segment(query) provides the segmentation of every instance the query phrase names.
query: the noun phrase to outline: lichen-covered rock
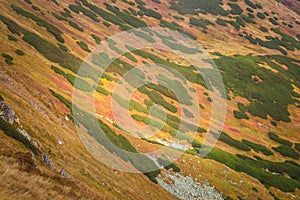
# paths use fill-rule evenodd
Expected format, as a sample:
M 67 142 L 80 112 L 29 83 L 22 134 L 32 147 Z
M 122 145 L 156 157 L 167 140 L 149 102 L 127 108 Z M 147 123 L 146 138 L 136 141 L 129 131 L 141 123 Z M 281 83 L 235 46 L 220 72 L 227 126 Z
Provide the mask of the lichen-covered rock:
M 20 128 L 18 128 L 17 131 L 25 137 L 26 137 L 28 141 L 31 141 L 31 137 L 24 129 Z
M 15 113 L 10 105 L 6 104 L 5 103 L 2 99 L 0 102 L 0 116 L 6 121 L 12 124 L 14 123 L 14 117 Z
M 53 163 L 52 162 L 47 154 L 43 153 L 42 156 L 42 161 L 52 169 L 54 169 Z

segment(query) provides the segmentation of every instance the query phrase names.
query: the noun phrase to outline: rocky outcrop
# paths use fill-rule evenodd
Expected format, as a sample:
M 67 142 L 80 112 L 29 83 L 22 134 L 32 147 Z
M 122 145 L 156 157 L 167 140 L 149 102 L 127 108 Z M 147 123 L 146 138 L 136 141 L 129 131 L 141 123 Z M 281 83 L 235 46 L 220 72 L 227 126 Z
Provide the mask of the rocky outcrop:
M 16 128 L 17 132 L 22 135 L 37 148 L 39 148 L 37 142 L 32 140 L 31 136 L 26 132 L 20 124 L 20 122 L 19 118 L 14 118 L 15 113 L 10 105 L 6 104 L 3 99 L 1 95 L 0 96 L 0 117 L 11 124 L 15 123 L 14 127 L 18 126 L 17 127 L 19 128 Z M 27 156 L 22 159 L 22 160 L 26 160 L 27 165 L 28 165 L 27 169 L 28 171 L 32 171 L 38 169 L 36 160 L 35 156 L 33 152 L 31 152 L 31 157 Z M 55 169 L 55 168 L 50 158 L 46 153 L 42 153 L 41 158 L 42 162 L 43 162 L 53 170 Z M 64 178 L 69 178 L 64 169 L 61 169 L 59 172 L 61 176 L 66 177 Z M 62 141 L 60 139 L 58 144 L 62 145 Z
M 14 123 L 14 117 L 15 113 L 10 105 L 6 104 L 3 99 L 1 100 L 0 101 L 0 117 L 1 117 L 6 121 L 12 124 Z
M 26 137 L 28 141 L 31 141 L 31 136 L 22 128 L 18 128 L 17 131 L 25 137 Z
M 184 200 L 223 200 L 223 198 L 221 194 L 216 191 L 214 187 L 209 186 L 208 183 L 201 184 L 198 182 L 194 181 L 191 177 L 187 176 L 184 176 L 178 173 L 172 174 L 166 173 L 164 178 L 157 178 L 158 184 L 178 198 Z

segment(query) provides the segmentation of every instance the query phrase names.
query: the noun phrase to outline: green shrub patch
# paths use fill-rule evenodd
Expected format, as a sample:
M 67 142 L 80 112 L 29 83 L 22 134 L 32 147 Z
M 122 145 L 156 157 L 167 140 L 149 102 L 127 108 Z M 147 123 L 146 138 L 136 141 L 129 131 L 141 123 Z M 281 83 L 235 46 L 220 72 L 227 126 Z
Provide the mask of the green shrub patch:
M 292 146 L 292 143 L 289 141 L 281 138 L 276 134 L 272 132 L 269 132 L 268 134 L 269 138 L 283 145 L 286 145 L 290 147 Z
M 159 13 L 153 10 L 149 9 L 148 9 L 143 5 L 138 5 L 138 8 L 141 10 L 139 11 L 143 13 L 142 14 L 147 16 L 150 17 L 154 18 L 158 20 L 162 19 L 162 15 Z
M 260 5 L 256 4 L 255 4 L 250 0 L 244 0 L 245 3 L 249 6 L 254 9 L 258 9 L 256 8 L 261 7 Z
M 242 140 L 243 144 L 244 143 L 254 150 L 254 151 L 263 153 L 263 154 L 267 156 L 273 155 L 275 154 L 264 146 L 250 141 L 248 140 Z
M 50 89 L 51 90 L 49 90 L 51 94 L 62 102 L 66 107 L 70 109 L 71 112 L 72 108 L 72 103 L 66 99 L 66 98 L 61 95 Z
M 37 24 L 38 25 L 46 28 L 48 32 L 50 32 L 58 41 L 63 43 L 64 41 L 64 40 L 61 35 L 62 35 L 62 33 L 58 28 L 51 24 L 47 22 L 33 14 L 28 12 L 17 6 L 13 4 L 11 4 L 11 8 L 17 12 L 17 13 L 22 15 L 27 18 L 29 18 L 36 22 Z
M 18 49 L 14 52 L 17 52 L 15 53 L 21 56 L 25 55 L 25 54 L 22 50 Z
M 282 56 L 270 56 L 264 57 L 262 56 L 258 57 L 250 55 L 245 56 L 236 55 L 232 56 L 222 56 L 213 60 L 221 71 L 227 92 L 232 91 L 235 96 L 245 97 L 250 103 L 247 107 L 247 111 L 253 115 L 266 119 L 268 115 L 277 121 L 281 121 L 290 122 L 288 107 L 289 104 L 295 104 L 291 94 L 293 90 L 292 84 L 300 85 L 299 81 L 291 81 L 291 79 L 297 80 L 299 73 L 299 68 L 296 63 L 300 63 L 298 60 Z M 275 73 L 258 65 L 261 63 L 266 63 L 280 71 L 280 73 Z M 276 61 L 289 67 L 288 71 L 284 71 L 281 67 L 275 64 L 272 59 L 276 60 Z M 253 80 L 252 76 L 259 76 L 263 81 L 258 84 Z M 247 87 L 247 90 L 243 89 Z
M 101 42 L 101 40 L 97 35 L 93 34 L 91 35 L 93 39 L 94 39 L 97 44 L 100 44 Z
M 216 136 L 216 134 L 213 134 L 214 137 L 220 141 L 225 143 L 233 147 L 234 147 L 243 151 L 250 151 L 251 149 L 244 143 L 231 137 L 226 133 L 222 131 L 218 139 Z
M 217 18 L 216 23 L 222 26 L 227 26 L 228 21 L 220 18 Z
M 264 32 L 268 32 L 268 29 L 266 27 L 262 26 L 261 25 L 260 30 Z
M 243 11 L 238 4 L 230 3 L 227 4 L 231 7 L 230 14 L 237 15 L 239 15 L 243 13 Z
M 88 52 L 92 52 L 91 51 L 86 43 L 82 41 L 78 41 L 76 42 L 84 51 Z
M 252 159 L 247 159 L 247 157 L 243 156 L 239 157 L 218 149 L 212 149 L 206 157 L 214 160 L 224 164 L 234 170 L 239 172 L 243 172 L 257 179 L 258 180 L 268 188 L 273 186 L 274 187 L 279 189 L 285 192 L 294 192 L 296 188 L 300 188 L 300 184 L 299 181 L 289 178 L 286 177 L 282 175 L 273 174 L 269 172 L 264 168 L 260 166 L 259 167 L 259 163 Z
M 161 21 L 160 19 L 160 23 L 159 25 L 164 28 L 166 27 L 172 29 L 170 30 L 175 30 L 186 35 L 192 39 L 196 40 L 196 37 L 193 35 L 183 30 L 181 26 L 177 23 L 173 21 L 171 22 L 166 21 L 162 19 Z
M 95 5 L 90 3 L 86 0 L 81 0 L 82 4 L 87 7 L 98 15 L 100 16 L 107 21 L 108 21 L 116 25 L 119 25 L 121 29 L 121 30 L 125 31 L 131 29 L 124 20 L 120 17 L 116 16 L 116 15 L 101 8 Z M 115 10 L 114 11 L 118 10 L 111 6 L 106 9 L 111 8 Z
M 13 65 L 13 59 L 14 61 L 13 57 L 6 53 L 2 53 L 2 58 L 3 56 L 5 58 L 5 62 L 9 65 Z
M 64 8 L 64 12 L 60 12 L 61 15 L 67 18 L 73 18 L 73 16 L 71 14 L 70 10 L 66 8 Z
M 265 15 L 263 13 L 259 12 L 257 13 L 257 17 L 259 17 L 261 19 L 265 19 Z
M 300 158 L 300 154 L 295 151 L 294 149 L 287 145 L 280 145 L 282 146 L 274 147 L 273 146 L 273 150 L 274 150 L 280 153 L 281 155 L 289 157 L 294 159 L 298 159 Z
M 237 119 L 247 119 L 248 121 L 249 117 L 247 114 L 246 114 L 242 112 L 234 110 L 233 113 L 234 113 L 234 117 Z
M 96 14 L 85 8 L 79 5 L 71 5 L 73 4 L 69 5 L 70 10 L 78 14 L 80 13 L 84 13 L 83 14 L 91 19 L 96 22 L 100 22 L 100 20 L 98 19 Z
M 58 43 L 60 49 L 66 52 L 68 52 L 68 48 L 64 45 L 60 43 Z
M 269 18 L 269 21 L 274 25 L 279 25 L 277 21 L 273 18 Z
M 207 29 L 207 26 L 212 25 L 214 24 L 208 20 L 204 19 L 190 18 L 190 24 L 194 25 L 198 27 L 200 27 L 204 29 Z
M 8 35 L 8 39 L 12 41 L 18 41 L 18 39 L 12 35 Z
M 26 30 L 21 27 L 17 24 L 11 20 L 1 15 L 0 14 L 0 19 L 7 27 L 12 33 L 19 35 L 24 34 L 23 39 L 26 42 L 30 45 L 34 47 L 37 51 L 50 61 L 56 63 L 57 63 L 63 67 L 72 71 L 76 74 L 83 61 L 76 57 L 72 54 L 65 52 L 48 41 L 42 38 L 36 34 Z M 93 67 L 89 66 L 90 67 L 87 67 L 85 71 L 81 71 L 80 77 L 81 76 L 88 77 L 94 79 L 97 72 Z
M 67 18 L 56 13 L 52 12 L 51 14 L 56 18 L 59 20 L 64 21 L 68 21 Z
M 228 15 L 228 11 L 224 10 L 222 7 L 223 3 L 222 0 L 205 0 L 201 1 L 187 0 L 176 0 L 171 2 L 171 6 L 170 8 L 175 10 L 179 12 L 178 13 L 183 15 L 188 14 L 196 15 L 197 14 L 201 12 L 203 13 L 208 12 L 214 15 L 220 15 L 224 16 Z
M 81 32 L 85 31 L 84 30 L 83 28 L 76 23 L 72 21 L 69 21 L 69 25 Z

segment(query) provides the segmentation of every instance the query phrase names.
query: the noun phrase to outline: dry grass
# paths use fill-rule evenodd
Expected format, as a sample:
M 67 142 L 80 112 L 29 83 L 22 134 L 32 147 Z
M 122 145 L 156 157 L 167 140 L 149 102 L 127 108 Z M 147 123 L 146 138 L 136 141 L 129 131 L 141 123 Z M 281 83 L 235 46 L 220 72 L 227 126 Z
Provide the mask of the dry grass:
M 27 172 L 20 169 L 20 164 L 18 160 L 1 156 L 1 160 L 0 167 L 1 167 L 0 174 L 1 180 L 10 180 L 8 181 L 1 181 L 0 185 L 1 187 L 1 191 L 0 196 L 5 196 L 5 199 L 60 199 L 98 199 L 102 197 L 100 193 L 92 190 L 88 188 L 85 184 L 81 184 L 74 180 L 67 180 L 63 178 L 49 170 L 42 170 L 38 173 L 32 172 Z

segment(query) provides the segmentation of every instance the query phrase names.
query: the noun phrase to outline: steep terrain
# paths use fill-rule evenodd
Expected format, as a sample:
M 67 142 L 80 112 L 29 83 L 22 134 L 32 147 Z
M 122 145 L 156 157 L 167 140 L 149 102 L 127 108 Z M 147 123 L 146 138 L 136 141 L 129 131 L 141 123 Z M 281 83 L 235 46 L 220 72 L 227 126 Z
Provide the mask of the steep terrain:
M 0 1 L 0 30 L 1 47 L 0 70 L 0 177 L 0 199 L 171 199 L 184 198 L 184 193 L 200 196 L 211 190 L 206 198 L 243 199 L 300 199 L 300 187 L 300 120 L 300 33 L 299 0 L 272 1 L 252 0 L 205 0 L 201 1 L 183 0 L 79 0 L 15 1 Z M 188 61 L 189 57 L 182 58 L 173 52 L 195 55 L 200 52 L 187 43 L 191 40 L 202 45 L 219 69 L 225 86 L 226 116 L 221 134 L 209 132 L 213 108 L 212 104 L 218 100 L 205 81 Z M 135 44 L 111 40 L 117 33 L 143 27 L 155 27 L 166 28 L 186 35 L 189 39 L 179 41 L 162 33 L 140 30 L 131 32 L 137 45 L 145 42 L 149 45 L 116 58 L 100 77 L 95 77 L 98 69 L 103 69 L 103 63 L 132 48 Z M 144 153 L 157 151 L 162 148 L 177 149 L 182 155 L 171 165 L 168 156 L 156 159 Z M 161 82 L 136 87 L 132 96 L 127 95 L 129 85 L 121 95 L 113 91 L 116 86 L 124 85 L 127 80 L 134 88 L 138 83 L 138 77 L 147 80 L 157 79 Z M 156 71 L 149 75 L 144 65 L 153 68 L 154 64 L 164 65 L 180 74 L 166 77 Z M 203 159 L 198 154 L 204 145 L 207 134 L 219 141 Z M 133 131 L 122 111 L 128 111 L 131 120 L 141 126 L 152 125 L 149 134 L 143 129 Z M 87 93 L 95 98 L 95 117 L 86 106 L 93 101 L 84 97 Z M 92 58 L 87 70 L 77 74 L 81 65 L 89 54 Z M 198 98 L 197 109 L 182 109 L 191 105 L 193 94 Z M 140 173 L 127 173 L 117 168 L 116 163 Z M 135 76 L 118 82 L 132 69 L 137 69 Z M 186 83 L 189 88 L 180 90 L 180 96 L 169 89 L 180 88 Z M 165 167 L 148 173 L 147 169 L 157 165 Z M 172 52 L 160 50 L 155 45 L 168 47 Z M 205 188 L 197 190 L 188 189 L 184 185 Z M 118 105 L 117 117 L 114 112 L 112 105 Z M 172 189 L 177 180 L 179 193 Z M 76 95 L 83 100 L 74 105 Z M 102 159 L 111 161 L 111 165 L 103 164 Z M 99 135 L 97 125 L 105 131 Z M 111 146 L 106 142 L 106 137 L 115 145 Z M 152 109 L 154 104 L 162 105 L 157 109 Z M 99 49 L 103 44 L 108 44 L 106 49 Z M 193 111 L 200 114 L 199 120 Z M 161 113 L 164 109 L 166 119 Z M 98 52 L 92 51 L 98 46 Z

